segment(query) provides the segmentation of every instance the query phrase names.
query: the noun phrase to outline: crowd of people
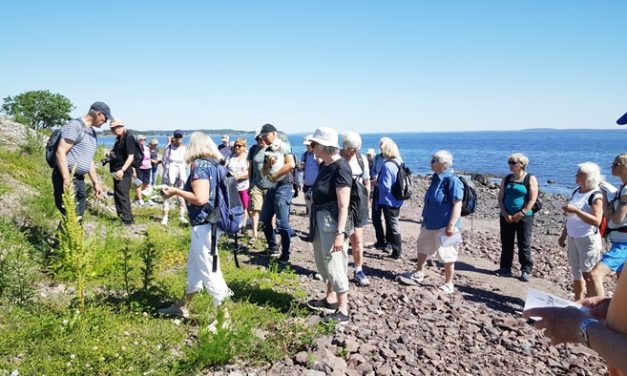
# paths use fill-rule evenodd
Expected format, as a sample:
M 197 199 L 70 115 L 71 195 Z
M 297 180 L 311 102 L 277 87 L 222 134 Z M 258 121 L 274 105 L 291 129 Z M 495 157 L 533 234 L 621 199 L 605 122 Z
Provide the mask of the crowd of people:
M 290 263 L 293 231 L 290 225 L 290 208 L 295 191 L 302 188 L 309 220 L 307 240 L 311 241 L 316 268 L 327 287 L 322 298 L 308 301 L 308 307 L 327 312 L 324 321 L 349 322 L 349 242 L 354 266 L 352 278 L 357 286 L 368 286 L 370 282 L 363 269 L 363 228 L 372 222 L 376 237 L 375 248 L 386 251 L 391 260 L 402 259 L 403 247 L 400 226 L 400 212 L 405 201 L 396 192 L 403 161 L 398 145 L 386 136 L 379 141 L 379 154 L 370 149 L 361 155 L 362 139 L 357 132 L 348 132 L 340 136 L 334 128 L 321 127 L 305 139 L 306 151 L 297 159 L 286 135 L 271 124 L 265 124 L 255 132 L 255 144 L 249 148 L 244 137 L 231 143 L 226 135 L 218 147 L 208 135 L 193 132 L 186 147 L 183 132 L 175 130 L 160 159 L 156 139 L 147 146 L 145 137 L 128 134 L 123 121 L 112 117 L 109 106 L 96 101 L 86 115 L 65 124 L 56 154 L 57 164 L 52 174 L 57 207 L 64 213 L 60 195 L 65 187 L 74 187 L 79 215 L 85 211 L 85 174 L 90 177 L 97 195 L 103 194 L 93 160 L 97 144 L 94 130 L 109 121 L 116 141 L 108 160 L 113 177 L 115 207 L 123 224 L 133 224 L 129 193 L 133 179 L 137 179 L 137 202 L 142 205 L 145 192 L 154 190 L 158 166 L 162 165 L 163 225 L 167 225 L 171 199 L 178 199 L 181 222 L 191 224 L 191 243 L 188 261 L 186 296 L 172 306 L 161 310 L 163 314 L 188 316 L 186 305 L 194 294 L 206 288 L 217 307 L 231 295 L 220 270 L 215 249 L 219 231 L 208 220 L 219 165 L 223 165 L 237 181 L 237 190 L 250 219 L 242 222 L 241 232 L 247 233 L 250 221 L 251 246 L 259 239 L 258 224 L 262 222 L 267 254 L 283 265 Z M 575 298 L 593 309 L 593 314 L 570 310 L 534 309 L 524 315 L 544 317 L 536 325 L 557 342 L 584 342 L 605 356 L 612 365 L 624 370 L 625 357 L 616 356 L 602 339 L 606 336 L 626 349 L 627 325 L 623 319 L 627 300 L 627 283 L 620 276 L 627 257 L 627 154 L 619 154 L 612 163 L 612 174 L 621 180 L 622 186 L 618 189 L 603 181 L 598 164 L 587 162 L 578 165 L 575 181 L 578 187 L 562 210 L 567 215 L 559 245 L 567 248 L 568 262 L 572 269 Z M 444 266 L 445 275 L 440 290 L 446 294 L 455 293 L 454 274 L 460 240 L 461 217 L 465 186 L 453 170 L 453 155 L 444 149 L 433 153 L 430 164 L 433 175 L 425 193 L 420 233 L 416 244 L 417 262 L 414 270 L 402 275 L 418 284 L 423 283 L 425 263 L 430 256 L 437 255 Z M 498 197 L 501 244 L 500 268 L 494 273 L 511 278 L 515 242 L 517 242 L 522 281 L 528 282 L 533 275 L 532 242 L 534 214 L 540 207 L 537 179 L 526 171 L 530 161 L 523 153 L 513 153 L 506 161 L 512 173 L 502 179 Z M 612 302 L 604 297 L 603 278 L 612 272 L 617 272 L 619 283 Z M 578 324 L 578 339 L 562 328 Z M 609 251 L 603 252 L 602 237 L 606 235 L 610 243 Z M 297 172 L 302 174 L 302 187 L 295 186 Z M 600 325 L 605 318 L 611 328 Z

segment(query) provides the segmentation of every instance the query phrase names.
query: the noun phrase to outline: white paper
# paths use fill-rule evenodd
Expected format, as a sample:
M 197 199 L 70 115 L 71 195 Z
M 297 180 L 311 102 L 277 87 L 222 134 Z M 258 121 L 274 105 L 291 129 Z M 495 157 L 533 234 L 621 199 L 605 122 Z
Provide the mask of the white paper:
M 442 247 L 447 247 L 456 245 L 462 243 L 463 241 L 460 231 L 456 229 L 456 231 L 452 236 L 448 236 L 445 234 L 440 236 L 440 240 L 442 245 Z
M 528 288 L 527 298 L 525 303 L 524 310 L 534 308 L 557 307 L 555 308 L 573 307 L 577 308 L 583 311 L 589 311 L 589 308 L 581 305 L 575 302 L 560 298 L 554 295 L 538 290 L 532 288 Z M 530 319 L 537 321 L 541 320 L 541 317 L 530 317 Z

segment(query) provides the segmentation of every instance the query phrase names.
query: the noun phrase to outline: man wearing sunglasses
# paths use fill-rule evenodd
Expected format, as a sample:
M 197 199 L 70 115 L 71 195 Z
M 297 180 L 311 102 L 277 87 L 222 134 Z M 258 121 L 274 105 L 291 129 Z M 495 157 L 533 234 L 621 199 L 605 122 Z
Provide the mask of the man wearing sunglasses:
M 88 174 L 92 182 L 95 193 L 99 196 L 103 193 L 97 177 L 93 158 L 97 148 L 97 136 L 94 128 L 99 128 L 108 121 L 112 120 L 111 110 L 108 105 L 103 102 L 95 102 L 91 106 L 87 114 L 79 118 L 71 120 L 63 126 L 55 155 L 56 163 L 52 173 L 52 180 L 56 207 L 64 216 L 66 212 L 63 203 L 62 196 L 64 189 L 73 186 L 77 205 L 76 210 L 79 217 L 83 215 L 86 204 L 86 190 L 84 175 Z

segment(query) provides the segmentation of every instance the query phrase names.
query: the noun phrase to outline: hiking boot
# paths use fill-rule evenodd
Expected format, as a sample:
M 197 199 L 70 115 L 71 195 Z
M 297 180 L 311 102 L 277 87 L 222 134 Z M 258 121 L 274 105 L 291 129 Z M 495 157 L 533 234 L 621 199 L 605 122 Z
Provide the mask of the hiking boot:
M 494 272 L 498 276 L 508 277 L 512 277 L 512 274 L 511 269 L 504 268 L 500 268 Z
M 424 280 L 425 276 L 423 272 L 422 271 L 418 271 L 416 272 L 407 272 L 402 274 L 403 277 L 410 279 L 417 283 L 422 283 Z
M 282 265 L 286 265 L 289 264 L 289 256 L 287 255 L 282 255 L 277 259 L 278 263 Z
M 439 290 L 443 292 L 441 293 L 447 294 L 451 294 L 455 291 L 453 283 L 446 283 L 439 287 Z
M 354 274 L 353 278 L 357 285 L 360 286 L 368 286 L 370 283 L 367 277 L 363 271 L 359 270 L 360 271 L 355 271 Z
M 279 257 L 281 254 L 281 252 L 278 246 L 274 246 L 276 247 L 268 247 L 265 251 L 265 253 L 271 257 Z
M 338 310 L 333 313 L 326 316 L 322 319 L 322 322 L 327 323 L 334 322 L 338 324 L 342 324 L 342 325 L 346 324 L 350 321 L 350 317 L 349 316 L 342 313 Z
M 374 243 L 373 247 L 378 250 L 385 250 L 387 245 L 386 243 Z
M 186 307 L 179 307 L 175 305 L 171 306 L 166 308 L 160 309 L 157 312 L 158 314 L 166 316 L 179 317 L 187 318 L 189 317 L 189 313 Z
M 338 303 L 328 303 L 325 297 L 324 299 L 317 300 L 313 299 L 308 301 L 307 304 L 308 307 L 313 310 L 326 312 L 329 313 L 336 311 L 338 308 Z
M 531 278 L 531 274 L 526 272 L 522 272 L 520 279 L 521 281 L 525 282 L 529 282 Z

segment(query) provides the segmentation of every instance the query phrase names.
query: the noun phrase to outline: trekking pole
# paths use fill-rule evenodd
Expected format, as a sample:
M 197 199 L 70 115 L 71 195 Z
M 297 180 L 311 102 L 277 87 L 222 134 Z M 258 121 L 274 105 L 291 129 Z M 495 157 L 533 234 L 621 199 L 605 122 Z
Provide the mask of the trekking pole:
M 235 265 L 237 268 L 241 268 L 240 267 L 237 256 L 237 252 L 239 248 L 238 242 L 239 234 L 240 233 L 236 233 L 234 238 L 235 244 L 233 251 L 233 253 Z

